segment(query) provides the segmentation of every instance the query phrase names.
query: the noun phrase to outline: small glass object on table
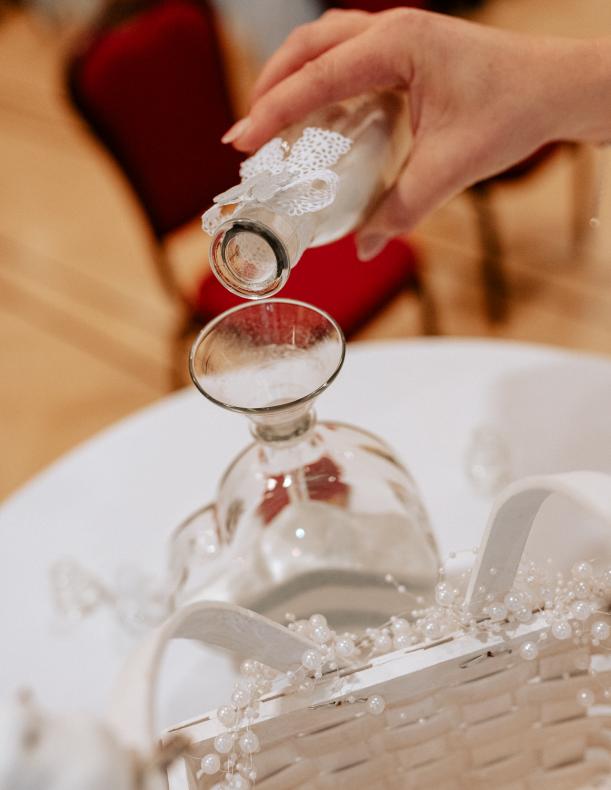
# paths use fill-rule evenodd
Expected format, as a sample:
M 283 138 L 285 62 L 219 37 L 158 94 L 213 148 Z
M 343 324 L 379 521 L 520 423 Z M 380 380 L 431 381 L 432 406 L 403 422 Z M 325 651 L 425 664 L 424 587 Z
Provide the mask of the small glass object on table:
M 199 597 L 233 601 L 283 621 L 288 611 L 298 617 L 318 611 L 326 615 L 335 628 L 356 629 L 380 623 L 389 613 L 414 608 L 414 598 L 431 600 L 440 562 L 427 515 L 412 477 L 384 441 L 362 429 L 336 422 L 317 422 L 312 403 L 334 380 L 344 363 L 345 341 L 340 327 L 329 315 L 307 304 L 281 298 L 244 304 L 223 314 L 206 326 L 195 341 L 190 356 L 190 375 L 200 392 L 220 407 L 248 416 L 255 441 L 236 457 L 221 478 L 216 501 L 184 521 L 173 536 L 172 565 L 177 604 Z

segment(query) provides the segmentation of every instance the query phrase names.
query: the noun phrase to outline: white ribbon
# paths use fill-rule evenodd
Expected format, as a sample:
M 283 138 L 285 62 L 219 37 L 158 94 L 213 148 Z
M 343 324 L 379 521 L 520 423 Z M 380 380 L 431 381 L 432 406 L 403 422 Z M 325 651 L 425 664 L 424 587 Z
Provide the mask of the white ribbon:
M 319 211 L 332 204 L 336 196 L 339 177 L 331 168 L 350 150 L 352 140 L 336 132 L 307 126 L 292 146 L 280 138 L 274 138 L 241 164 L 240 171 L 241 183 L 215 197 L 213 206 L 202 215 L 202 228 L 212 236 L 219 224 L 229 218 L 244 204 L 253 203 L 264 205 L 274 212 L 292 216 Z M 234 210 L 226 210 L 229 205 Z

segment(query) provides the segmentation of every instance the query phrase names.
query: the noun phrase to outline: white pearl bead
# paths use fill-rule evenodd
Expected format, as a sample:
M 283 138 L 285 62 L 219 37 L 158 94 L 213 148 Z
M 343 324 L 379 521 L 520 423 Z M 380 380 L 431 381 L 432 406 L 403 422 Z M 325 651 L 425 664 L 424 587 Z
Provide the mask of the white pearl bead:
M 494 622 L 498 622 L 504 620 L 507 616 L 507 611 L 506 607 L 502 604 L 498 603 L 492 603 L 488 608 L 488 612 L 491 620 Z
M 393 633 L 405 632 L 409 632 L 411 629 L 411 625 L 407 620 L 403 618 L 396 617 L 392 619 L 392 627 Z
M 606 622 L 602 621 L 597 621 L 592 624 L 591 629 L 592 637 L 600 641 L 606 641 L 609 637 L 611 630 L 609 626 Z
M 239 744 L 241 751 L 245 754 L 251 754 L 257 752 L 259 748 L 259 740 L 257 736 L 254 732 L 249 730 L 242 735 L 239 740 Z
M 440 628 L 439 623 L 432 619 L 428 619 L 430 620 L 426 620 L 423 626 L 423 630 L 425 638 L 431 640 L 437 639 L 440 633 Z
M 214 753 L 211 753 L 204 756 L 201 761 L 201 770 L 204 774 L 211 775 L 217 773 L 220 769 L 220 759 L 218 754 Z
M 523 642 L 520 647 L 519 652 L 521 657 L 526 660 L 533 660 L 537 658 L 539 652 L 538 647 L 536 643 L 531 641 Z
M 326 625 L 318 625 L 313 627 L 311 631 L 312 637 L 314 641 L 320 644 L 323 644 L 329 640 L 331 633 L 329 629 Z
M 392 640 L 389 634 L 382 632 L 375 637 L 374 642 L 374 647 L 377 653 L 384 653 L 389 651 L 392 647 Z
M 241 709 L 247 707 L 251 700 L 252 695 L 250 689 L 241 686 L 237 686 L 234 691 L 231 698 L 232 702 L 237 708 Z
M 523 604 L 523 598 L 521 594 L 512 590 L 511 592 L 506 595 L 504 599 L 504 603 L 508 611 L 515 612 L 521 608 Z
M 409 634 L 400 632 L 394 637 L 393 642 L 393 647 L 398 650 L 400 649 L 404 649 L 412 645 L 412 640 Z
M 322 665 L 322 658 L 319 652 L 313 649 L 309 649 L 304 652 L 302 656 L 302 663 L 305 668 L 311 670 L 319 670 Z
M 578 691 L 577 696 L 577 703 L 585 707 L 588 707 L 594 704 L 595 698 L 593 692 L 589 689 L 585 688 Z
M 588 602 L 582 601 L 578 601 L 573 604 L 572 609 L 572 613 L 574 617 L 578 620 L 583 621 L 587 620 L 591 614 L 591 606 Z
M 245 676 L 254 676 L 258 674 L 258 667 L 257 662 L 251 659 L 246 659 L 241 663 L 240 670 L 241 674 Z
M 593 569 L 591 564 L 586 561 L 581 562 L 577 563 L 573 566 L 572 571 L 573 575 L 577 578 L 582 579 L 589 579 L 592 577 Z
M 384 698 L 379 695 L 372 695 L 367 701 L 366 707 L 369 712 L 374 715 L 380 715 L 384 712 L 386 705 Z
M 228 705 L 225 705 L 220 707 L 217 711 L 217 717 L 220 723 L 229 728 L 234 726 L 237 720 L 237 711 L 233 707 Z
M 569 639 L 572 635 L 572 628 L 570 623 L 566 620 L 558 620 L 553 622 L 551 629 L 552 634 L 556 639 L 560 640 L 564 640 Z
M 250 790 L 251 786 L 250 782 L 244 777 L 239 774 L 233 774 L 229 780 L 228 787 L 232 790 Z
M 343 658 L 348 658 L 354 653 L 355 649 L 355 645 L 352 639 L 346 636 L 342 636 L 335 641 L 335 648 L 337 655 Z
M 309 619 L 309 623 L 312 628 L 315 628 L 321 626 L 327 626 L 327 621 L 325 617 L 321 614 L 313 614 Z
M 575 595 L 578 599 L 583 600 L 588 598 L 591 594 L 590 589 L 590 585 L 584 581 L 580 581 L 575 584 Z
M 232 750 L 234 742 L 234 737 L 232 733 L 226 732 L 228 733 L 222 733 L 217 736 L 214 741 L 214 747 L 216 751 L 220 754 L 228 754 Z
M 441 582 L 436 585 L 435 592 L 436 601 L 441 606 L 448 606 L 454 601 L 454 590 L 445 582 Z
M 521 607 L 515 611 L 515 616 L 518 622 L 526 624 L 531 622 L 533 619 L 533 614 L 530 608 L 526 607 Z

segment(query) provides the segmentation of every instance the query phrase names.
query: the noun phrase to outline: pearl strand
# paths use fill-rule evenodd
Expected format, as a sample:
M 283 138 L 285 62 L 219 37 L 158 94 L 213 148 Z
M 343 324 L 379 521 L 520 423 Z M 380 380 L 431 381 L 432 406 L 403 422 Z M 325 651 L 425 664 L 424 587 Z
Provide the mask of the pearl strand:
M 284 694 L 311 695 L 323 677 L 337 676 L 334 698 L 329 704 L 362 704 L 369 715 L 384 715 L 387 703 L 379 693 L 359 699 L 352 695 L 341 698 L 342 681 L 341 668 L 355 666 L 373 657 L 446 638 L 467 635 L 484 637 L 489 634 L 510 633 L 521 625 L 530 623 L 539 612 L 549 627 L 539 635 L 538 640 L 527 639 L 517 648 L 520 659 L 534 661 L 549 637 L 562 641 L 572 639 L 576 646 L 599 647 L 611 637 L 611 628 L 605 620 L 593 618 L 611 597 L 611 567 L 596 573 L 591 562 L 583 561 L 575 564 L 567 576 L 552 572 L 550 562 L 541 568 L 530 562 L 520 565 L 513 588 L 499 601 L 482 589 L 477 591 L 485 598 L 484 620 L 478 622 L 466 609 L 464 589 L 469 574 L 465 571 L 457 585 L 450 584 L 443 568 L 435 592 L 435 605 L 424 607 L 424 599 L 416 598 L 416 604 L 423 608 L 411 610 L 410 619 L 396 614 L 379 628 L 367 628 L 363 634 L 335 633 L 322 614 L 315 614 L 305 621 L 287 613 L 288 629 L 310 640 L 313 646 L 304 651 L 300 666 L 285 673 L 278 673 L 251 659 L 242 662 L 230 703 L 217 709 L 217 719 L 227 730 L 216 737 L 213 751 L 202 757 L 197 777 L 225 772 L 213 790 L 250 790 L 257 779 L 253 757 L 260 749 L 259 739 L 252 729 L 263 697 L 271 691 L 274 683 Z M 587 708 L 597 699 L 591 688 L 585 687 L 577 691 L 576 701 Z M 588 651 L 576 658 L 576 668 L 595 678 Z M 611 689 L 603 689 L 604 698 L 611 701 Z M 386 581 L 398 587 L 396 580 L 387 574 Z

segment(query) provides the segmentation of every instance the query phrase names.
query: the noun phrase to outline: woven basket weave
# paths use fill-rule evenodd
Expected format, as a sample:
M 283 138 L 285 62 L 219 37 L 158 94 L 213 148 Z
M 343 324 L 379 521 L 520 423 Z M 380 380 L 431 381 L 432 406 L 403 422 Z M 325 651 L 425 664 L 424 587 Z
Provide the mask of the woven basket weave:
M 611 662 L 608 651 L 549 639 L 535 661 L 525 661 L 518 656 L 519 646 L 550 628 L 542 614 L 530 624 L 485 639 L 463 634 L 374 658 L 365 666 L 346 670 L 341 684 L 335 677 L 319 684 L 311 698 L 278 695 L 262 701 L 260 717 L 254 727 L 263 748 L 255 757 L 258 790 L 349 788 L 411 788 L 445 790 L 494 787 L 506 790 L 574 790 L 611 776 L 611 709 L 596 705 L 586 709 L 577 702 L 577 691 L 590 687 L 600 703 L 602 686 L 611 686 Z M 134 656 L 119 688 L 113 719 L 125 738 L 141 748 L 155 742 L 153 700 L 162 653 L 170 638 L 191 638 L 228 648 L 283 670 L 298 664 L 307 641 L 256 614 L 227 605 L 202 602 L 180 611 L 146 642 Z M 562 493 L 611 525 L 611 477 L 596 473 L 581 472 L 523 480 L 509 487 L 495 505 L 472 575 L 467 599 L 472 612 L 480 617 L 483 603 L 474 592 L 486 581 L 487 591 L 501 596 L 511 588 L 531 526 L 543 501 L 552 493 Z M 182 762 L 172 768 L 169 780 L 171 790 L 204 790 L 218 781 L 211 777 L 196 778 L 200 758 L 211 751 L 213 738 L 223 730 L 213 713 L 172 729 L 187 736 L 191 744 Z M 387 701 L 384 715 L 376 717 L 366 714 L 365 699 L 375 693 Z M 589 675 L 581 658 L 595 651 L 597 675 Z

